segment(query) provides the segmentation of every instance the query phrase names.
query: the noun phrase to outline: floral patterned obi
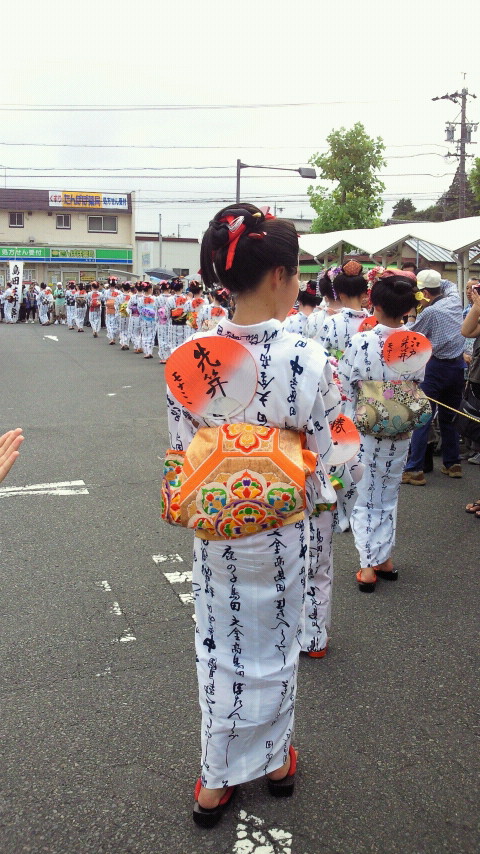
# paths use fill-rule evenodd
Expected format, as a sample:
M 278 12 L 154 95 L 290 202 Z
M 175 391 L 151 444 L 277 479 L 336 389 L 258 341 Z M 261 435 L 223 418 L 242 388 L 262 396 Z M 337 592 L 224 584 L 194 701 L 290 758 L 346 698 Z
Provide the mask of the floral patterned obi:
M 416 381 L 397 380 L 387 381 L 365 380 L 358 382 L 358 394 L 354 421 L 360 432 L 378 438 L 390 438 L 394 437 L 398 439 L 409 438 L 412 430 L 417 428 L 428 422 L 431 418 L 431 408 L 428 400 Z
M 162 485 L 162 517 L 165 521 L 194 529 L 197 536 L 203 539 L 231 539 L 250 535 L 302 520 L 306 505 L 305 478 L 315 470 L 317 454 L 304 449 L 304 435 L 290 430 L 240 423 L 235 423 L 213 428 L 200 428 L 186 451 L 167 450 Z

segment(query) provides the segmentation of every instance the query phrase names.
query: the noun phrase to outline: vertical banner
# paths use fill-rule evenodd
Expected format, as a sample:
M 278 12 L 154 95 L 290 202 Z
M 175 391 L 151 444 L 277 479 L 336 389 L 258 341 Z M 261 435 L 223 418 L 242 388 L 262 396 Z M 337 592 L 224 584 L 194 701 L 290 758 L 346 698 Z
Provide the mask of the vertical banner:
M 9 263 L 10 285 L 14 299 L 12 307 L 12 322 L 18 321 L 19 315 L 19 311 L 22 300 L 23 292 L 23 262 L 11 261 Z

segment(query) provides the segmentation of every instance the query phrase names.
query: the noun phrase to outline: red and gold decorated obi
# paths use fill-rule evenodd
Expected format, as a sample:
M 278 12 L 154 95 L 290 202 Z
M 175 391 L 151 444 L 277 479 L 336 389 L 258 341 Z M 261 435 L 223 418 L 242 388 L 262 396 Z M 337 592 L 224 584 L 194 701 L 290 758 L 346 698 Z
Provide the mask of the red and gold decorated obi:
M 162 517 L 165 521 L 194 529 L 197 536 L 203 539 L 232 539 L 291 524 L 302 519 L 306 505 L 305 478 L 315 470 L 317 454 L 304 449 L 304 435 L 294 431 L 234 422 L 220 427 L 199 429 L 186 451 L 169 450 L 166 455 L 162 487 Z

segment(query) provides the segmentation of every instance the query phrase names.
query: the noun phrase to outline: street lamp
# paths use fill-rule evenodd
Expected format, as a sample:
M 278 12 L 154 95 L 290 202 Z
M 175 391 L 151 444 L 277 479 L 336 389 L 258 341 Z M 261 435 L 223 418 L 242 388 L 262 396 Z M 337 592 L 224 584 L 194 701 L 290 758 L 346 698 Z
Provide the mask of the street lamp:
M 240 203 L 240 175 L 241 169 L 247 168 L 270 169 L 293 172 L 298 172 L 302 178 L 312 179 L 316 179 L 316 172 L 314 168 L 308 167 L 288 168 L 290 167 L 278 167 L 259 165 L 251 165 L 242 163 L 240 159 L 237 159 L 236 172 L 236 202 Z

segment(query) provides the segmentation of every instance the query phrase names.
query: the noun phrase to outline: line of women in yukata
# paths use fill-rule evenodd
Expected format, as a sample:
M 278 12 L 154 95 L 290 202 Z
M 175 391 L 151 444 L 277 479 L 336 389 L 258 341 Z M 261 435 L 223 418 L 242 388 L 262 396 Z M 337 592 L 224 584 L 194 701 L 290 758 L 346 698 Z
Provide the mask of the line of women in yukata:
M 70 281 L 65 291 L 66 311 L 66 322 L 69 329 L 84 333 L 87 310 L 93 337 L 98 337 L 101 326 L 102 313 L 104 313 L 107 337 L 110 345 L 120 344 L 121 350 L 130 350 L 149 359 L 153 358 L 154 345 L 158 346 L 158 358 L 160 363 L 165 363 L 173 350 L 199 329 L 205 331 L 212 329 L 223 318 L 228 317 L 230 298 L 229 291 L 222 287 L 214 288 L 209 295 L 205 295 L 201 283 L 191 280 L 186 289 L 180 277 L 154 286 L 149 282 L 124 282 L 119 284 L 117 278 L 110 277 L 106 288 L 95 282 L 85 285 Z

